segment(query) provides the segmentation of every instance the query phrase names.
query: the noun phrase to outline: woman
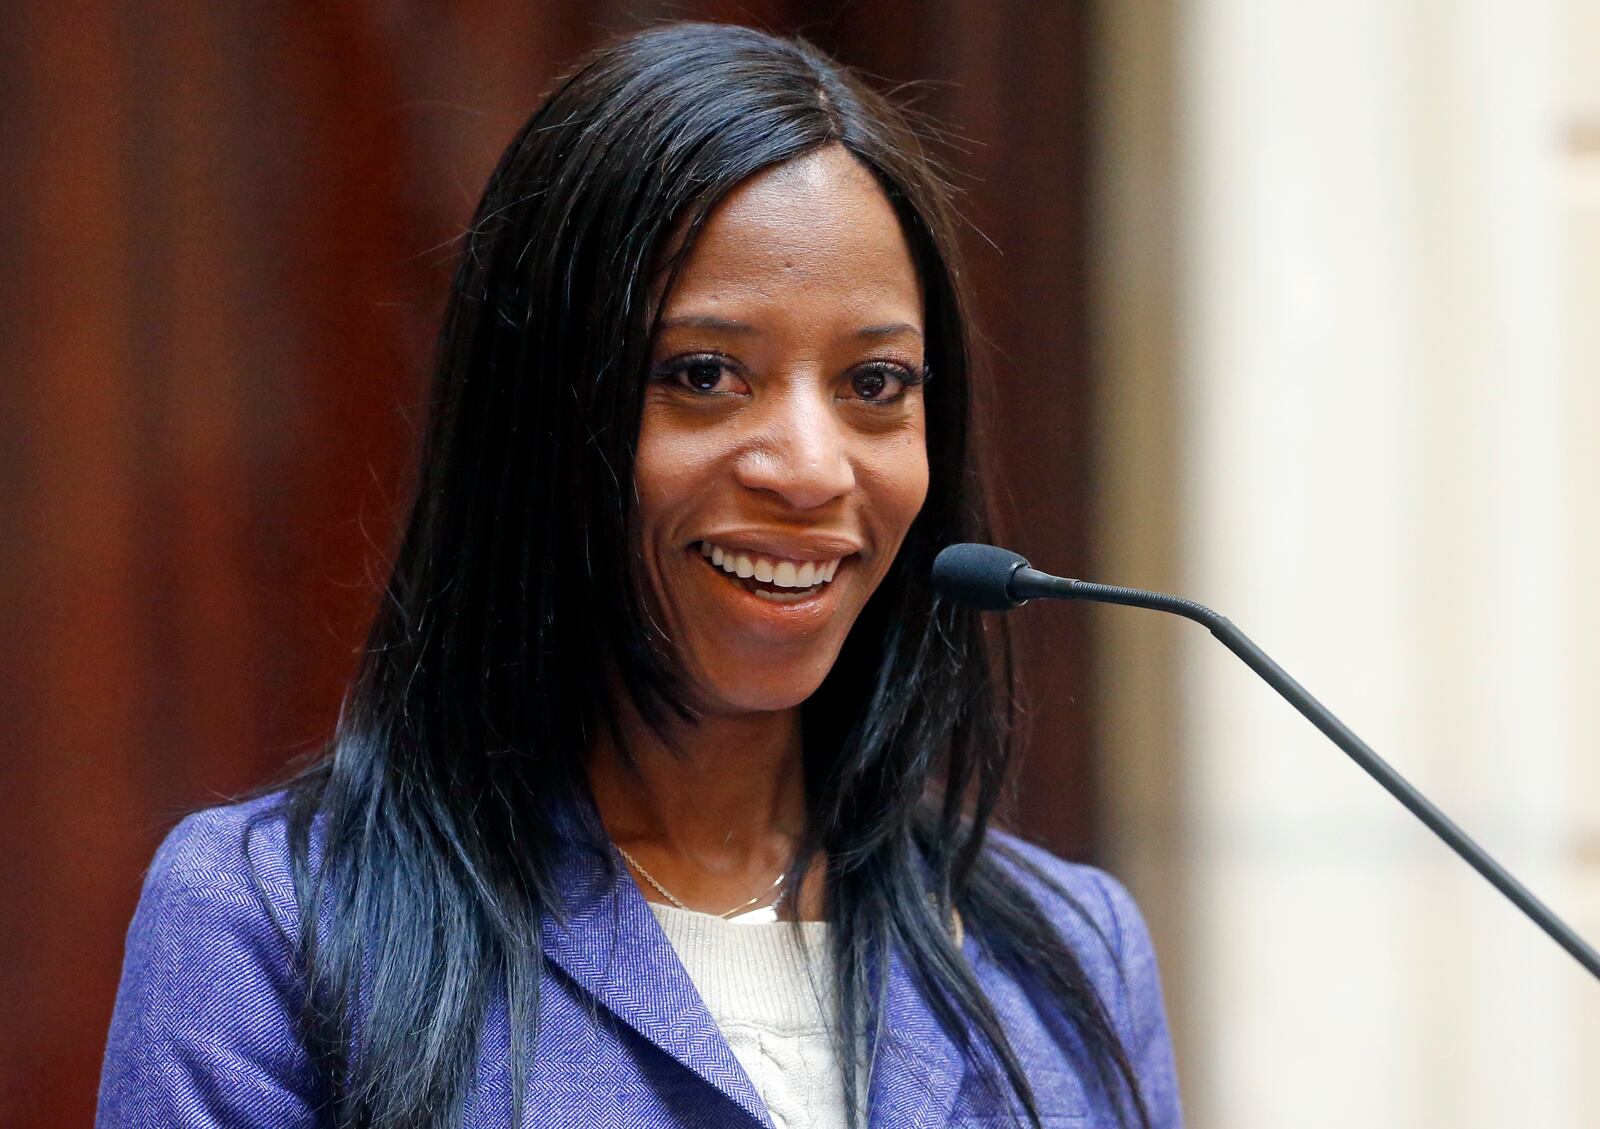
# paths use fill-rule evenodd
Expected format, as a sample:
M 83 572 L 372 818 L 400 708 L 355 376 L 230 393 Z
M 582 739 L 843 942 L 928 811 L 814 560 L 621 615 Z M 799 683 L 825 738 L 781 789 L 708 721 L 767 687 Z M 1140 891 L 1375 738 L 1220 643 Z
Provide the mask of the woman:
M 946 193 L 900 113 L 810 46 L 728 26 L 677 25 L 641 33 L 595 54 L 562 82 L 507 149 L 466 238 L 441 337 L 437 384 L 415 505 L 330 753 L 279 790 L 185 819 L 156 855 L 131 932 L 100 1097 L 101 1125 L 1178 1125 L 1171 1055 L 1148 936 L 1120 886 L 987 828 L 1008 767 L 1009 669 L 1002 627 L 932 597 L 928 566 L 943 544 L 985 538 L 969 433 L 968 360 Z

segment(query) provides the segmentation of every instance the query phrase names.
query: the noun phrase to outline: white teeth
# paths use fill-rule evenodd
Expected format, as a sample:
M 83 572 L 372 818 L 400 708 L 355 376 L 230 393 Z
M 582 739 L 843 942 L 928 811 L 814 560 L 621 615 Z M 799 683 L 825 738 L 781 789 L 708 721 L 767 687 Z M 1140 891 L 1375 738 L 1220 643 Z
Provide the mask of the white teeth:
M 708 541 L 701 541 L 699 547 L 702 555 L 729 574 L 744 579 L 751 578 L 783 588 L 808 589 L 832 581 L 843 558 L 825 562 L 808 561 L 797 564 L 793 561 L 754 556 L 725 549 Z

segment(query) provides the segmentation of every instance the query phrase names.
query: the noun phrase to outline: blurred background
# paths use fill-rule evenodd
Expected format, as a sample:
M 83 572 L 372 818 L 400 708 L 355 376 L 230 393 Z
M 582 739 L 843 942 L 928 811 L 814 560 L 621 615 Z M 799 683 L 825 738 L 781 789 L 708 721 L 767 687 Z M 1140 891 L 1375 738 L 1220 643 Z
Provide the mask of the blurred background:
M 1592 706 L 1600 682 L 1600 407 L 1600 8 L 1586 0 L 1191 0 L 883 0 L 666 4 L 618 0 L 84 5 L 11 0 L 0 20 L 0 955 L 0 1122 L 71 1127 L 89 1122 L 126 927 L 153 847 L 182 813 L 259 783 L 327 735 L 356 652 L 420 425 L 427 360 L 457 241 L 497 154 L 563 66 L 599 40 L 662 18 L 711 18 L 803 33 L 947 124 L 995 403 L 1010 543 L 1051 571 L 1181 592 L 1225 612 L 1587 936 L 1600 941 L 1600 768 Z M 1013 822 L 1062 854 L 1107 866 L 1137 893 L 1160 951 L 1190 1123 L 1198 1129 L 1328 1126 L 1579 1129 L 1600 1124 L 1600 987 L 1196 625 L 1132 610 L 1033 605 L 1018 614 L 1032 684 L 1031 747 Z

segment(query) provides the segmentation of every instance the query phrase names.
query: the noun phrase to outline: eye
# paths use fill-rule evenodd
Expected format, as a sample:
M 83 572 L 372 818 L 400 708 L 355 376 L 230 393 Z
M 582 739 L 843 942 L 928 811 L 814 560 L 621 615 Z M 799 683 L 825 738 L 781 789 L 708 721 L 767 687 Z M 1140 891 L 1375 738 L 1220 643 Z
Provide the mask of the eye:
M 856 368 L 849 376 L 851 387 L 857 398 L 871 404 L 891 404 L 901 399 L 908 388 L 922 383 L 926 380 L 927 372 L 925 368 L 912 369 L 895 362 L 873 362 Z
M 694 394 L 710 396 L 737 394 L 739 390 L 727 387 L 726 377 L 734 375 L 736 366 L 730 359 L 716 354 L 694 354 L 674 358 L 657 366 L 652 375 L 653 379 Z

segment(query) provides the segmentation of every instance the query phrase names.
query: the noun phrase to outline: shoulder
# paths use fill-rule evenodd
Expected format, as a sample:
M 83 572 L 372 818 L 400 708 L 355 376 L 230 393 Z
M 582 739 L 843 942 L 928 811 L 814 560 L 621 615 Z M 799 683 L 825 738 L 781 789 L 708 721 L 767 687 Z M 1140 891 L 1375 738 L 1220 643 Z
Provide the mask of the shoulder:
M 212 902 L 248 905 L 292 919 L 295 913 L 291 863 L 282 793 L 274 793 L 242 802 L 207 808 L 184 817 L 168 834 L 158 848 L 145 877 L 144 893 L 181 903 Z
M 989 854 L 1029 891 L 1082 959 L 1098 967 L 1108 961 L 1121 964 L 1140 946 L 1148 947 L 1149 940 L 1140 911 L 1126 888 L 1113 876 L 1097 867 L 1066 861 L 1043 848 L 1007 832 L 991 830 L 986 845 Z
M 163 977 L 175 977 L 173 983 L 160 985 L 190 996 L 203 995 L 208 985 L 194 971 L 237 961 L 247 955 L 273 985 L 286 987 L 292 979 L 290 954 L 299 929 L 286 824 L 278 792 L 246 801 L 202 810 L 184 817 L 161 842 L 147 871 L 126 944 L 123 988 L 139 988 Z
M 1011 834 L 991 830 L 986 847 L 992 859 L 1011 873 L 1040 905 L 1079 960 L 1086 975 L 1110 1013 L 1139 1082 L 1154 1125 L 1164 1128 L 1181 1126 L 1175 1066 L 1155 950 L 1146 923 L 1132 896 L 1116 878 L 1095 867 L 1068 862 Z
M 302 1110 L 298 1097 L 308 1066 L 293 1029 L 301 998 L 295 958 L 297 919 L 285 823 L 273 795 L 189 814 L 166 837 L 152 859 L 126 939 L 123 968 L 106 1049 L 98 1125 L 211 1124 L 196 1112 L 228 1109 L 224 1124 L 256 1124 L 249 1114 L 260 1112 L 270 1124 L 298 1124 Z

